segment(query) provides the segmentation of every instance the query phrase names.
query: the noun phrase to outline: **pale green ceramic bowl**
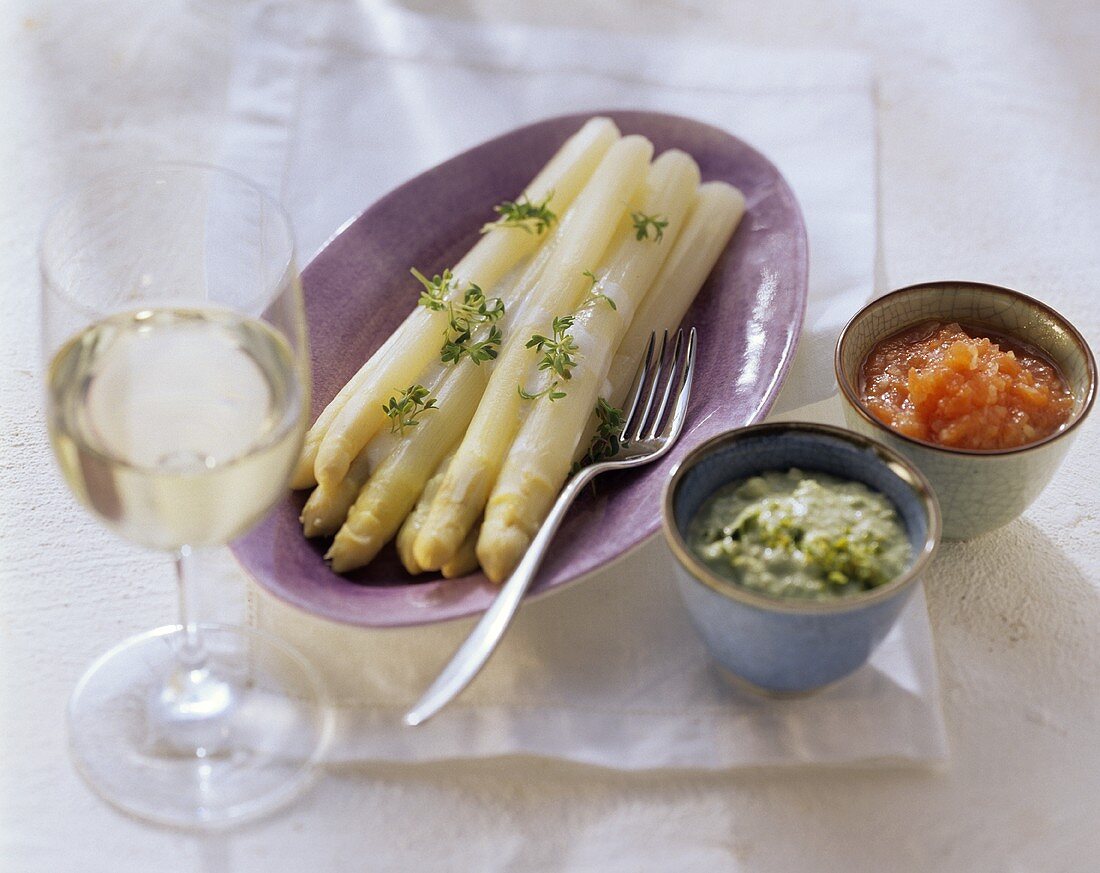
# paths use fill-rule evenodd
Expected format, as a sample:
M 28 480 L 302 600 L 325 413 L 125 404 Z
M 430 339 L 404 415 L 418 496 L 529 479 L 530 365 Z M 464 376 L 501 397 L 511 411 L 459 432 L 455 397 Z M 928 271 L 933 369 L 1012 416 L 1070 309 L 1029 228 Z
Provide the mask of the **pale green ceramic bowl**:
M 842 331 L 835 351 L 835 370 L 848 426 L 892 447 L 912 460 L 930 481 L 941 505 L 944 539 L 965 540 L 1002 526 L 1019 516 L 1049 482 L 1093 404 L 1097 380 L 1095 359 L 1083 337 L 1067 320 L 1042 302 L 1010 289 L 975 282 L 947 281 L 912 285 L 881 297 L 860 310 Z M 897 433 L 873 416 L 859 400 L 860 366 L 876 343 L 906 328 L 931 319 L 983 326 L 1036 347 L 1057 365 L 1077 399 L 1073 413 L 1062 428 L 1042 440 L 1012 449 L 983 451 L 946 448 Z

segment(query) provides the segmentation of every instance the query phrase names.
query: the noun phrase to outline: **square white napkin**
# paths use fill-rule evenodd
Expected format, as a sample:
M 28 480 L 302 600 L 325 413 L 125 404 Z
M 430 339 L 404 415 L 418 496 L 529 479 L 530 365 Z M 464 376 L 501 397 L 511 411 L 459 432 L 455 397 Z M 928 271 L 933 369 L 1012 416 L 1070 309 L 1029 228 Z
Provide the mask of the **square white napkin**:
M 340 2 L 305 4 L 258 2 L 240 9 L 223 161 L 280 194 L 296 225 L 303 254 L 312 253 L 341 225 L 391 188 L 449 156 L 523 123 L 562 113 L 617 108 L 653 109 L 688 115 L 724 128 L 759 148 L 780 167 L 800 199 L 811 239 L 811 294 L 800 349 L 776 409 L 819 421 L 837 418 L 832 396 L 831 346 L 842 323 L 873 293 L 876 248 L 875 121 L 871 75 L 862 59 L 845 54 L 764 51 L 735 46 L 439 20 L 379 6 Z M 890 637 L 858 673 L 826 692 L 801 700 L 775 701 L 752 698 L 728 687 L 713 668 L 674 593 L 664 544 L 656 539 L 580 585 L 525 606 L 494 659 L 461 699 L 432 722 L 414 731 L 400 725 L 400 713 L 430 681 L 473 624 L 468 620 L 418 629 L 366 630 L 326 622 L 295 610 L 250 586 L 250 620 L 290 640 L 324 670 L 341 700 L 341 725 L 332 759 L 413 761 L 522 754 L 556 757 L 613 768 L 714 768 L 791 763 L 942 760 L 947 750 L 924 594 L 918 590 Z

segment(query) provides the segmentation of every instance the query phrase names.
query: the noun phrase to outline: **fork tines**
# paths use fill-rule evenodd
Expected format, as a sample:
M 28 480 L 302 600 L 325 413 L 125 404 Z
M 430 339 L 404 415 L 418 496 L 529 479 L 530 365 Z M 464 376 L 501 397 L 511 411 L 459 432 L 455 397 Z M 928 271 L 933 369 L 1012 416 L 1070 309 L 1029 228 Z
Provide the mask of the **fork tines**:
M 692 328 L 685 343 L 683 329 L 678 330 L 670 352 L 668 331 L 664 331 L 660 345 L 655 354 L 656 334 L 651 334 L 644 361 L 635 378 L 635 385 L 620 437 L 620 444 L 627 445 L 634 442 L 669 438 L 678 432 L 684 420 L 694 365 L 697 332 Z M 670 411 L 669 406 L 675 395 L 675 403 Z

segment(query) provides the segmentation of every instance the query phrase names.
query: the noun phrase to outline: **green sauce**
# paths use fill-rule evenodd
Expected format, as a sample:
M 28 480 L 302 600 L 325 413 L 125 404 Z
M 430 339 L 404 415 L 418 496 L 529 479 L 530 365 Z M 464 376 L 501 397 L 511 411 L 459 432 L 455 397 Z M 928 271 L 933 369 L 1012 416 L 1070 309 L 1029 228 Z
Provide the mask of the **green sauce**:
M 791 469 L 785 472 L 773 471 L 722 487 L 707 500 L 688 527 L 688 546 L 716 573 L 750 589 L 776 597 L 824 600 L 851 595 L 879 586 L 901 575 L 910 563 L 911 551 L 905 531 L 890 501 L 861 483 L 844 480 L 825 474 Z

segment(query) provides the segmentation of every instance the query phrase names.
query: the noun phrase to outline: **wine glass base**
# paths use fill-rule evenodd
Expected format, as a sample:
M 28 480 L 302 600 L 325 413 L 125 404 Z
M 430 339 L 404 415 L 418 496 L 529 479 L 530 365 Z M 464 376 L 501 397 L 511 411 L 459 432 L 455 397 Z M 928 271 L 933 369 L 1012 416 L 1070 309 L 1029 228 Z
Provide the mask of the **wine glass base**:
M 287 804 L 310 785 L 330 739 L 333 719 L 328 691 L 309 663 L 282 641 L 252 628 L 200 625 L 206 656 L 196 690 L 186 679 L 197 671 L 180 671 L 177 655 L 184 637 L 180 626 L 159 628 L 123 642 L 97 660 L 80 680 L 71 698 L 68 711 L 70 747 L 78 771 L 95 792 L 122 811 L 146 821 L 169 826 L 204 829 L 222 827 L 267 814 Z

